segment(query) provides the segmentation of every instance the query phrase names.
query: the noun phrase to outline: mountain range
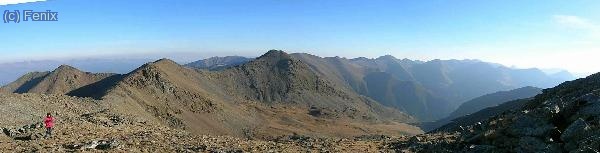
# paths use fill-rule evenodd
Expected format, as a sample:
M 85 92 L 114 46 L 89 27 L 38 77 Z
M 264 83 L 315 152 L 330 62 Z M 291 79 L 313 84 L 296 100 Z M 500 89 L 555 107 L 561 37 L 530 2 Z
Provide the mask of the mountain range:
M 484 62 L 476 60 L 434 60 L 426 62 L 406 59 L 398 59 L 392 56 L 388 55 L 373 59 L 365 58 L 348 59 L 339 57 L 320 57 L 304 53 L 295 53 L 289 55 L 307 64 L 310 68 L 320 76 L 329 80 L 341 87 L 347 88 L 377 101 L 386 106 L 392 107 L 407 113 L 422 121 L 434 121 L 446 117 L 463 103 L 474 98 L 487 94 L 530 86 L 541 88 L 549 88 L 562 82 L 574 79 L 568 72 L 562 71 L 549 75 L 538 69 L 514 69 L 497 64 Z M 240 57 L 216 57 L 211 60 L 220 59 L 239 59 L 230 63 L 226 61 L 220 62 L 216 65 L 223 66 L 229 65 L 234 66 L 240 64 L 240 61 L 250 61 L 251 57 L 239 61 Z M 210 69 L 206 65 L 198 67 L 191 64 L 186 66 L 202 69 Z M 200 63 L 208 63 L 201 59 Z
M 52 70 L 62 65 L 67 65 L 78 68 L 85 71 L 89 72 L 104 73 L 117 73 L 121 74 L 130 72 L 141 65 L 148 62 L 156 60 L 157 59 L 143 58 L 129 58 L 125 59 L 113 58 L 91 58 L 89 59 L 58 60 L 46 60 L 30 61 L 7 63 L 0 63 L 0 85 L 6 85 L 14 81 L 18 78 L 30 72 L 40 71 L 41 72 Z
M 125 74 L 85 72 L 67 65 L 61 65 L 52 71 L 28 73 L 0 88 L 0 112 L 9 116 L 0 125 L 4 135 L 0 135 L 0 141 L 9 143 L 0 145 L 0 149 L 19 147 L 18 151 L 52 150 L 59 151 L 90 149 L 102 150 L 119 148 L 136 149 L 143 146 L 175 151 L 188 150 L 218 151 L 211 146 L 189 147 L 201 143 L 231 143 L 248 151 L 256 150 L 258 146 L 269 147 L 258 150 L 287 150 L 285 146 L 312 148 L 331 148 L 334 143 L 337 150 L 365 148 L 406 152 L 535 152 L 596 151 L 593 147 L 598 145 L 598 82 L 599 74 L 563 83 L 553 88 L 542 89 L 537 87 L 550 86 L 570 76 L 563 72 L 550 76 L 536 69 L 515 69 L 475 60 L 436 60 L 425 62 L 385 56 L 373 59 L 361 58 L 320 57 L 302 53 L 289 54 L 279 50 L 271 50 L 257 58 L 229 57 L 215 57 L 183 65 L 168 59 L 162 59 L 144 64 Z M 57 114 L 62 135 L 56 141 L 41 139 L 41 123 L 31 123 L 46 112 Z M 104 137 L 110 140 L 93 141 L 86 145 L 71 144 L 61 138 L 68 138 L 79 142 Z M 231 136 L 246 139 L 223 142 L 221 136 Z M 37 149 L 31 144 L 42 143 L 47 147 Z M 263 144 L 239 146 L 249 142 Z M 354 138 L 332 140 L 326 138 Z M 435 123 L 428 127 L 422 126 L 428 123 Z M 160 144 L 173 142 L 166 146 Z
M 349 136 L 373 133 L 386 133 L 394 135 L 421 133 L 420 129 L 404 123 L 417 122 L 414 118 L 398 110 L 384 106 L 371 99 L 336 85 L 314 73 L 306 64 L 281 51 L 272 50 L 250 62 L 217 71 L 210 71 L 188 68 L 167 59 L 163 59 L 146 64 L 126 74 L 95 73 L 83 72 L 68 66 L 62 66 L 51 72 L 41 72 L 31 73 L 0 89 L 4 92 L 23 93 L 64 94 L 79 97 L 88 97 L 102 100 L 105 105 L 116 111 L 133 116 L 153 116 L 156 121 L 174 128 L 183 129 L 199 134 L 230 135 L 249 137 L 266 137 L 294 133 L 306 135 L 337 136 Z
M 309 128 L 303 122 L 309 122 L 311 117 L 324 118 L 329 125 L 341 126 L 345 123 L 365 122 L 384 123 L 394 122 L 403 123 L 429 122 L 441 119 L 440 123 L 515 99 L 530 97 L 538 93 L 540 89 L 531 87 L 518 89 L 511 92 L 502 92 L 490 95 L 485 94 L 526 86 L 548 87 L 563 80 L 536 69 L 511 69 L 500 65 L 473 60 L 436 60 L 425 62 L 406 59 L 398 59 L 389 55 L 373 59 L 363 58 L 348 59 L 339 57 L 320 57 L 303 53 L 288 54 L 282 51 L 272 50 L 257 58 L 233 57 L 215 57 L 181 65 L 166 58 L 146 64 L 126 74 L 84 72 L 65 64 L 50 72 L 32 72 L 1 88 L 1 92 L 20 93 L 63 94 L 71 96 L 105 99 L 123 111 L 139 110 L 133 114 L 155 116 L 170 126 L 192 130 L 201 133 L 212 133 L 242 135 L 247 135 L 267 128 L 271 131 L 291 131 L 284 126 L 297 125 L 294 132 L 315 133 L 303 131 Z M 257 112 L 287 114 L 296 120 L 291 121 L 285 118 L 271 118 L 267 115 L 256 115 Z M 406 125 L 414 133 L 417 128 Z M 474 99 L 463 104 L 463 99 Z M 350 134 L 350 128 L 347 133 L 336 133 L 339 135 Z M 303 111 L 308 113 L 302 115 L 296 114 Z M 393 129 L 389 131 L 402 131 L 402 129 Z M 569 76 L 562 72 L 559 76 Z M 259 133 L 265 137 L 270 134 Z

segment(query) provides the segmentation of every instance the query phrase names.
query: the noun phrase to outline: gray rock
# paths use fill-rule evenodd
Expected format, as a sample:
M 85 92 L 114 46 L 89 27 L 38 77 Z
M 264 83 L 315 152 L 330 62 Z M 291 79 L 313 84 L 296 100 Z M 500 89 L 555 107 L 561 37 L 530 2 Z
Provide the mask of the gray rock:
M 101 140 L 100 142 L 99 140 L 97 147 L 96 145 L 95 149 L 104 150 L 105 150 L 118 147 L 118 145 L 117 141 L 114 140 L 110 141 Z
M 75 150 L 83 148 L 81 147 L 83 146 L 76 144 L 66 144 L 62 146 L 65 147 L 63 148 Z
M 559 113 L 560 111 L 560 107 L 558 105 L 554 105 L 550 107 L 549 106 L 549 111 L 555 114 Z
M 26 133 L 27 132 L 25 128 L 19 128 L 17 131 L 20 133 Z
M 590 127 L 583 119 L 579 118 L 566 128 L 564 132 L 562 133 L 561 138 L 564 141 L 569 141 L 576 140 L 580 139 L 586 135 L 586 132 L 590 130 Z
M 472 145 L 464 152 L 471 153 L 492 153 L 497 152 L 497 148 L 495 146 L 487 145 Z
M 553 129 L 555 128 L 548 120 L 540 119 L 541 118 L 536 118 L 529 116 L 525 115 L 517 118 L 514 123 L 507 131 L 510 135 L 517 136 L 539 136 L 537 137 L 543 136 L 547 134 Z
M 566 145 L 565 148 L 573 152 L 593 152 L 595 153 L 600 152 L 600 148 L 597 147 L 600 146 L 600 134 L 598 134 L 591 136 L 587 137 L 583 140 L 576 143 L 572 143 L 571 145 Z
M 595 102 L 582 108 L 578 111 L 578 115 L 589 116 L 596 116 L 600 115 L 600 102 Z
M 555 144 L 546 144 L 545 142 L 538 138 L 532 137 L 521 137 L 519 140 L 519 147 L 515 148 L 515 152 L 523 153 L 528 152 L 561 152 L 562 149 L 561 149 L 559 145 Z
M 9 128 L 3 128 L 3 133 L 9 137 L 13 137 L 17 134 L 16 131 L 13 130 Z
M 600 97 L 595 95 L 595 94 L 590 93 L 585 95 L 584 95 L 578 98 L 580 100 L 586 101 L 589 102 L 596 102 L 600 100 Z
M 93 141 L 83 146 L 83 149 L 95 149 L 98 145 L 99 144 L 98 141 Z

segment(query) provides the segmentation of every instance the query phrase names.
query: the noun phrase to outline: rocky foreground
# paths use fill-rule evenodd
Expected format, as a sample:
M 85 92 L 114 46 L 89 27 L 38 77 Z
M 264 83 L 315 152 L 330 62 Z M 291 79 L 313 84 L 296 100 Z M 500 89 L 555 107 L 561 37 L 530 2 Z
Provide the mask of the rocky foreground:
M 390 144 L 391 148 L 408 152 L 574 152 L 588 152 L 595 153 L 600 152 L 600 74 L 596 74 L 586 78 L 564 83 L 554 88 L 546 89 L 543 93 L 528 101 L 522 108 L 506 111 L 501 114 L 479 122 L 473 125 L 462 127 L 454 131 L 445 131 L 416 136 L 411 138 L 407 141 L 400 141 Z
M 128 125 L 119 125 L 111 128 L 107 128 L 90 123 L 83 123 L 76 126 L 64 125 L 57 128 L 54 136 L 50 138 L 43 138 L 43 128 L 22 128 L 25 132 L 13 132 L 13 136 L 4 135 L 0 136 L 0 150 L 7 152 L 71 152 L 75 151 L 110 152 L 382 152 L 393 152 L 392 148 L 387 148 L 386 144 L 398 140 L 386 137 L 368 138 L 342 139 L 336 138 L 314 138 L 299 136 L 289 136 L 281 137 L 271 140 L 254 140 L 224 136 L 197 136 L 180 130 L 158 127 L 149 127 L 140 123 L 135 123 Z
M 5 152 L 77 152 L 81 151 L 92 152 L 600 152 L 600 89 L 600 83 L 590 84 L 584 88 L 575 88 L 582 83 L 572 82 L 553 89 L 549 89 L 528 102 L 522 109 L 511 110 L 469 126 L 462 127 L 454 131 L 442 131 L 409 137 L 398 137 L 394 138 L 374 135 L 351 138 L 322 138 L 293 135 L 276 137 L 269 139 L 257 139 L 210 135 L 195 135 L 187 132 L 183 129 L 174 129 L 148 118 L 118 113 L 102 105 L 101 101 L 57 95 L 21 94 L 0 95 L 1 108 L 0 113 L 4 116 L 0 123 L 2 134 L 0 134 L 0 151 Z M 60 110 L 53 112 L 58 120 L 53 138 L 43 138 L 44 129 L 40 121 L 47 110 Z
M 59 95 L 25 94 L 0 94 L 0 104 L 5 107 L 0 108 L 0 113 L 4 116 L 0 122 L 0 152 L 77 152 L 81 151 L 100 152 L 383 152 L 394 152 L 393 148 L 389 148 L 388 144 L 406 139 L 405 137 L 395 138 L 374 135 L 351 138 L 317 138 L 298 135 L 282 136 L 266 140 L 257 140 L 227 136 L 199 135 L 192 134 L 182 129 L 174 129 L 147 118 L 121 114 L 113 111 L 102 105 L 101 101 L 85 98 L 78 98 Z M 45 129 L 41 121 L 45 114 L 51 110 L 57 121 L 52 137 L 44 138 Z

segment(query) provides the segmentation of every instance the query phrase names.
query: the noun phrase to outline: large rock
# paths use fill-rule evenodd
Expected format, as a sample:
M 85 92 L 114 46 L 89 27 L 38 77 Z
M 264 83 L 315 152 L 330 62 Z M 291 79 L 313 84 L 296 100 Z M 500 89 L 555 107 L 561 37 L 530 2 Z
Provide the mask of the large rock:
M 513 136 L 535 136 L 539 137 L 543 136 L 547 134 L 553 129 L 556 128 L 547 120 L 546 120 L 539 118 L 533 117 L 526 115 L 522 115 L 524 116 L 519 116 L 515 121 L 513 125 L 508 129 L 507 130 L 508 133 Z
M 585 95 L 584 95 L 578 98 L 578 100 L 580 100 L 590 102 L 595 102 L 600 101 L 600 97 L 595 95 L 596 94 L 590 93 Z
M 596 100 L 598 101 L 588 102 L 589 104 L 586 106 L 585 106 L 579 110 L 577 115 L 580 116 L 596 116 L 600 115 L 600 101 Z
M 12 137 L 16 135 L 17 133 L 16 131 L 9 128 L 2 128 L 2 130 L 3 134 L 9 137 Z
M 590 129 L 590 127 L 588 123 L 583 120 L 584 119 L 579 118 L 570 125 L 565 130 L 561 136 L 561 139 L 564 141 L 571 141 L 580 139 L 584 137 Z
M 492 153 L 497 152 L 497 148 L 495 146 L 487 145 L 472 145 L 464 152 L 471 153 Z
M 521 137 L 519 140 L 519 147 L 518 147 L 513 151 L 518 152 L 561 152 L 561 149 L 559 145 L 555 144 L 548 144 L 541 140 L 541 139 L 533 137 Z

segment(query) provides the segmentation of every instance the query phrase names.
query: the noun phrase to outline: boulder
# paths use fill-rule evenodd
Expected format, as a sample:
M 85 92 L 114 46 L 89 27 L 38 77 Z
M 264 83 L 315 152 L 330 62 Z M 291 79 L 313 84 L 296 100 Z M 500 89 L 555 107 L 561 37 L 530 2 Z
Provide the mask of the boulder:
M 10 129 L 6 128 L 0 128 L 2 129 L 2 133 L 5 135 L 9 136 L 9 134 L 10 134 L 8 130 Z
M 472 145 L 464 152 L 471 153 L 492 153 L 497 152 L 497 148 L 495 146 L 487 145 Z
M 577 115 L 582 116 L 596 116 L 600 115 L 600 102 L 594 102 L 590 104 L 586 106 L 585 106 L 579 110 Z
M 521 137 L 519 140 L 519 146 L 512 151 L 517 152 L 561 152 L 561 150 L 560 145 L 554 143 L 548 144 L 546 143 L 542 140 L 538 138 L 534 137 Z
M 86 144 L 81 148 L 86 149 L 95 149 L 98 145 L 98 141 L 93 141 L 91 142 Z
M 76 150 L 81 149 L 82 147 L 81 145 L 77 144 L 64 144 L 63 147 L 67 149 Z
M 577 140 L 583 138 L 590 129 L 590 127 L 587 122 L 586 123 L 583 119 L 579 118 L 567 127 L 561 136 L 561 139 L 566 142 L 569 141 Z
M 541 137 L 547 134 L 552 130 L 556 128 L 547 120 L 539 118 L 532 117 L 527 115 L 524 115 L 517 118 L 509 129 L 507 129 L 508 134 L 519 137 L 524 136 L 532 136 Z
M 3 130 L 2 130 L 5 135 L 9 137 L 14 137 L 17 133 L 16 131 L 9 128 L 3 128 Z
M 580 100 L 588 102 L 595 102 L 600 101 L 600 97 L 595 95 L 596 94 L 590 93 L 588 94 L 586 94 L 578 98 L 578 100 Z

